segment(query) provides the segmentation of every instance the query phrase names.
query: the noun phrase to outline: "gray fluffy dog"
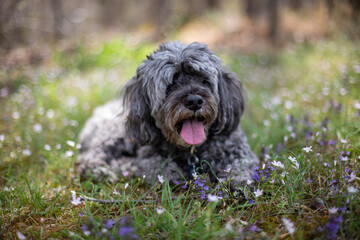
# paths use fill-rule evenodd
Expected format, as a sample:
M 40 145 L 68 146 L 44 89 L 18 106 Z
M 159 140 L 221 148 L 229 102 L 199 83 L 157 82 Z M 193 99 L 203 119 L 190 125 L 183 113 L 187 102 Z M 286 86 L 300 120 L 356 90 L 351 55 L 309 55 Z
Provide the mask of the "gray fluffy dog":
M 77 168 L 81 176 L 94 176 L 99 180 L 116 180 L 122 174 L 127 173 L 141 177 L 145 177 L 149 182 L 156 180 L 158 175 L 162 175 L 170 181 L 174 183 L 191 177 L 195 170 L 199 173 L 208 172 L 213 181 L 230 177 L 233 187 L 251 178 L 254 167 L 260 162 L 248 145 L 247 140 L 239 125 L 240 118 L 244 109 L 244 97 L 241 84 L 233 73 L 222 66 L 220 59 L 203 44 L 195 42 L 187 45 L 177 42 L 171 42 L 163 44 L 138 67 L 136 74 L 127 84 L 121 97 L 95 109 L 93 116 L 88 120 L 80 135 L 81 148 L 77 164 Z

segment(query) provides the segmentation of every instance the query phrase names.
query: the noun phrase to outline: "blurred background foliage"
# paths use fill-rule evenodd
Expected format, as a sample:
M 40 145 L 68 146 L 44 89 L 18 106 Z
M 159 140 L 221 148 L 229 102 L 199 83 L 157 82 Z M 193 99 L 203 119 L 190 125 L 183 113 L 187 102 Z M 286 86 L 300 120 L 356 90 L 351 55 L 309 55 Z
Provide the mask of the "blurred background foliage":
M 31 62 L 39 62 L 46 54 L 41 43 L 57 41 L 64 39 L 84 38 L 88 40 L 119 33 L 131 35 L 136 41 L 158 41 L 175 37 L 186 42 L 196 40 L 207 43 L 213 46 L 239 49 L 245 51 L 261 50 L 269 44 L 278 47 L 283 46 L 290 42 L 302 42 L 326 37 L 330 34 L 334 24 L 353 38 L 359 38 L 360 1 L 356 0 L 214 0 L 81 0 L 74 1 L 68 0 L 2 0 L 0 4 L 0 50 L 2 54 L 18 46 L 33 46 L 41 49 L 36 53 L 32 52 L 28 57 Z

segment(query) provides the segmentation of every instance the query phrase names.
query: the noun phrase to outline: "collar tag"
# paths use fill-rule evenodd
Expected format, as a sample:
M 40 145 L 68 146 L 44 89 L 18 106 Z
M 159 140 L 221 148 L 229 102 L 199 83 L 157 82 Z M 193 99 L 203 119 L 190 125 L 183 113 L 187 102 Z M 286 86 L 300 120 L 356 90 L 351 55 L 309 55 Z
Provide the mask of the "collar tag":
M 198 157 L 195 155 L 191 155 L 193 156 L 189 156 L 188 161 L 189 170 L 188 168 L 189 176 L 193 178 L 193 177 L 197 175 L 196 169 L 196 165 L 199 161 Z

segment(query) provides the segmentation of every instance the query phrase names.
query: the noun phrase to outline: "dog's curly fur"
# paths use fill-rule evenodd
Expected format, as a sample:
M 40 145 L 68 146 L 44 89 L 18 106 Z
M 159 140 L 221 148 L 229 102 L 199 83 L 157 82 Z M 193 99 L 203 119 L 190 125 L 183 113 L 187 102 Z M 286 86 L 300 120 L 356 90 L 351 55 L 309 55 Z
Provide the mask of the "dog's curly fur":
M 232 187 L 251 178 L 254 166 L 258 164 L 258 159 L 251 150 L 239 125 L 240 118 L 244 109 L 244 97 L 241 84 L 233 73 L 222 66 L 220 59 L 203 44 L 197 42 L 185 45 L 175 41 L 163 44 L 138 67 L 136 74 L 125 87 L 122 97 L 97 108 L 92 116 L 87 122 L 80 135 L 81 148 L 78 160 L 77 167 L 82 176 L 93 175 L 102 179 L 116 180 L 120 174 L 125 172 L 141 177 L 146 176 L 148 181 L 154 181 L 158 174 L 163 175 L 170 181 L 174 182 L 191 177 L 189 173 L 190 144 L 183 140 L 180 133 L 182 124 L 188 119 L 195 119 L 202 122 L 205 134 L 203 142 L 195 147 L 195 155 L 203 164 L 197 165 L 199 172 L 207 172 L 215 179 L 231 177 Z M 189 95 L 200 99 L 199 105 L 194 108 L 187 103 Z

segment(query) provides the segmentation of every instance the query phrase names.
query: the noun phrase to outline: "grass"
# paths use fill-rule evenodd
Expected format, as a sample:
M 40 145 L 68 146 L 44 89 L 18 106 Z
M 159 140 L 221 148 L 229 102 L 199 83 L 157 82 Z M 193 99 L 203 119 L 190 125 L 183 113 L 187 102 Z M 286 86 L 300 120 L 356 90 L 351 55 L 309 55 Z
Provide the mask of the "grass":
M 123 39 L 116 39 L 91 48 L 81 43 L 68 52 L 55 51 L 51 60 L 46 66 L 26 71 L 22 69 L 10 73 L 4 70 L 1 74 L 11 82 L 11 93 L 1 99 L 0 142 L 0 230 L 2 238 L 9 239 L 25 237 L 37 239 L 53 238 L 88 239 L 130 239 L 135 238 L 156 239 L 360 239 L 359 169 L 360 153 L 360 50 L 356 43 L 342 36 L 335 36 L 323 42 L 299 44 L 275 54 L 261 53 L 244 55 L 232 53 L 220 53 L 226 64 L 241 77 L 248 96 L 247 109 L 241 123 L 252 147 L 262 161 L 254 176 L 255 189 L 243 188 L 237 192 L 230 192 L 225 182 L 217 186 L 210 184 L 205 176 L 171 187 L 167 181 L 150 185 L 139 179 L 131 179 L 125 176 L 117 183 L 95 183 L 79 180 L 74 169 L 77 152 L 77 138 L 80 130 L 95 107 L 113 98 L 132 75 L 144 57 L 156 48 L 153 44 L 132 45 Z M 72 204 L 72 190 L 81 195 L 103 199 L 123 200 L 122 202 L 106 204 L 85 201 L 79 205 Z M 285 226 L 283 217 L 294 223 L 295 233 L 289 234 L 289 226 Z M 262 191 L 262 196 L 255 197 L 254 190 Z M 208 201 L 208 193 L 214 198 L 219 201 Z M 307 153 L 303 149 L 311 146 L 313 150 Z

